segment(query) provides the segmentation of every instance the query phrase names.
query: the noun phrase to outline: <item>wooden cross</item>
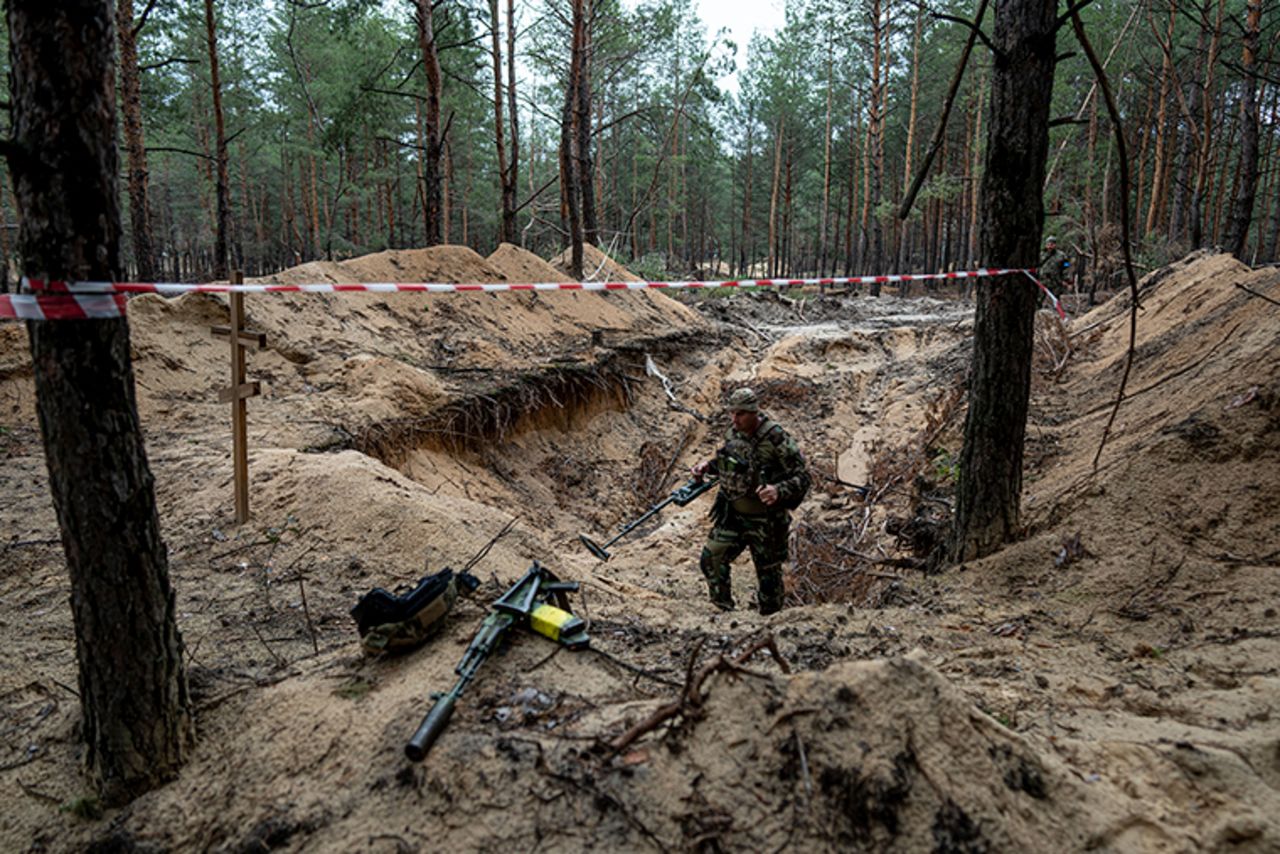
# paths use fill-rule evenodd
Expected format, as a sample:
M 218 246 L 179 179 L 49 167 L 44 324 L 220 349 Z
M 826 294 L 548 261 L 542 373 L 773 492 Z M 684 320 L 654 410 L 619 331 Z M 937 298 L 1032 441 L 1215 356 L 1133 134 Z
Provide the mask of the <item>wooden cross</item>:
M 231 343 L 231 386 L 219 390 L 219 401 L 232 403 L 233 459 L 236 523 L 243 524 L 249 520 L 249 501 L 247 447 L 247 398 L 261 394 L 259 381 L 246 382 L 246 364 L 245 347 L 252 346 L 259 350 L 266 347 L 266 334 L 245 329 L 244 294 L 234 292 L 230 294 L 230 326 L 214 326 L 211 331 L 215 337 L 226 337 Z M 243 284 L 241 271 L 235 271 L 231 278 L 232 284 Z

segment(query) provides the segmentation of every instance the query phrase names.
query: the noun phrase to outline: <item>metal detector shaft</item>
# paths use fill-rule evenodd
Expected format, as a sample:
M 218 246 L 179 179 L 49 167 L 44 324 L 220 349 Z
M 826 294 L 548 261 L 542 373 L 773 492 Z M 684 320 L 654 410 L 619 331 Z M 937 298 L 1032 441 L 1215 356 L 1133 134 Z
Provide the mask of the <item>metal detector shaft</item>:
M 699 481 L 691 481 L 676 489 L 665 499 L 622 528 L 617 534 L 602 546 L 584 535 L 579 535 L 579 540 L 595 557 L 606 562 L 610 556 L 607 549 L 661 510 L 673 502 L 682 507 L 687 505 L 716 484 L 716 480 L 712 478 Z
M 622 538 L 676 499 L 674 495 L 667 498 L 649 509 L 649 510 L 628 524 L 602 547 L 605 551 L 610 546 Z

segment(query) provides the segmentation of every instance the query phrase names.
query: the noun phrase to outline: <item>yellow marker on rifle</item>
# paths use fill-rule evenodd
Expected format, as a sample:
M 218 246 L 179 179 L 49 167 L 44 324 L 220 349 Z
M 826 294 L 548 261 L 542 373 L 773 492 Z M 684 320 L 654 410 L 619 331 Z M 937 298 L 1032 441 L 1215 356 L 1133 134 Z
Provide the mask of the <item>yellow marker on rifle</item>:
M 582 631 L 586 624 L 581 618 L 553 605 L 547 604 L 542 604 L 533 609 L 529 617 L 532 630 L 553 640 L 560 641 Z
M 405 754 L 412 762 L 422 761 L 449 721 L 456 701 L 473 678 L 482 663 L 495 651 L 508 629 L 517 623 L 529 625 L 533 630 L 556 641 L 570 649 L 581 649 L 590 645 L 585 621 L 566 610 L 568 605 L 567 592 L 578 590 L 578 582 L 560 582 L 554 574 L 535 560 L 525 574 L 492 605 L 492 610 L 482 623 L 454 672 L 460 677 L 449 692 L 434 696 L 434 703 L 405 747 Z M 550 604 L 550 599 L 565 607 Z

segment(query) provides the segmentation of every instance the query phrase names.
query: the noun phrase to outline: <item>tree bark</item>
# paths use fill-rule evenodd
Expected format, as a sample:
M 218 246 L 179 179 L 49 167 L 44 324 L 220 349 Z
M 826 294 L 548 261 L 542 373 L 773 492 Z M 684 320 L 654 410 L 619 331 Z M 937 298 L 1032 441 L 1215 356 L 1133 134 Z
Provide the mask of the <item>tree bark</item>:
M 878 210 L 882 198 L 884 175 L 884 146 L 885 80 L 887 76 L 884 69 L 886 47 L 887 11 L 880 0 L 872 0 L 873 49 L 871 91 L 869 107 L 868 142 L 869 149 L 870 181 L 868 188 L 868 224 L 870 240 L 869 250 L 870 272 L 877 274 L 884 272 L 884 238 L 882 221 Z M 881 292 L 881 284 L 875 281 L 870 287 L 870 295 L 878 297 Z
M 1213 27 L 1201 96 L 1199 100 L 1199 121 L 1202 129 L 1200 153 L 1198 158 L 1196 182 L 1191 205 L 1191 246 L 1198 247 L 1203 245 L 1205 209 L 1204 199 L 1211 167 L 1212 144 L 1214 137 L 1210 120 L 1214 112 L 1214 74 L 1217 63 L 1217 54 L 1220 43 L 1225 1 L 1219 0 L 1215 23 Z M 1202 28 L 1207 27 L 1207 14 L 1202 12 Z
M 785 126 L 780 114 L 774 142 L 774 158 L 771 188 L 769 220 L 769 277 L 778 277 L 779 254 L 778 213 L 781 176 L 782 148 L 782 140 Z
M 1166 179 L 1168 171 L 1166 147 L 1166 138 L 1168 130 L 1167 109 L 1171 88 L 1173 70 L 1171 53 L 1165 53 L 1162 65 L 1161 78 L 1155 130 L 1154 168 L 1151 193 L 1144 232 L 1147 235 L 1152 234 L 1159 226 L 1166 196 Z M 1177 4 L 1171 4 L 1169 31 L 1167 41 L 1172 45 L 1177 19 Z M 1159 39 L 1159 34 L 1153 17 L 1149 20 L 1153 31 Z
M 424 218 L 425 230 L 424 241 L 427 246 L 439 245 L 442 240 L 443 199 L 441 166 L 443 149 L 441 134 L 441 110 L 442 76 L 435 37 L 432 0 L 414 0 L 416 7 L 416 21 L 419 46 L 427 79 L 427 91 L 424 121 L 425 151 L 426 161 L 424 167 Z
M 178 774 L 191 740 L 191 716 L 174 600 L 136 406 L 127 321 L 122 319 L 33 322 L 28 324 L 39 415 L 52 494 L 71 583 L 86 764 L 107 804 L 120 804 Z M 7 4 L 13 97 L 13 138 L 9 161 L 21 214 L 20 245 L 26 273 L 39 279 L 110 280 L 119 275 L 121 227 L 117 176 L 114 17 L 110 0 L 11 0 Z
M 1019 509 L 1037 290 L 1021 277 L 1007 277 L 979 287 L 975 323 L 975 336 L 953 537 L 950 546 L 951 559 L 958 562 L 986 555 L 1020 534 Z M 1021 268 L 1036 266 L 1044 220 L 1043 189 L 1048 149 L 1048 126 L 1054 77 L 1056 0 L 1007 0 L 997 6 L 993 38 L 997 49 L 991 85 L 991 117 L 982 183 L 981 258 L 984 265 Z
M 215 127 L 216 191 L 216 219 L 213 267 L 213 279 L 221 281 L 228 280 L 229 187 L 228 160 L 220 82 L 216 35 L 216 24 L 212 0 L 204 1 L 207 44 L 210 62 L 210 79 Z
M 828 250 L 828 216 L 830 200 L 832 165 L 832 113 L 834 88 L 833 71 L 834 62 L 833 53 L 833 27 L 829 23 L 825 47 L 825 107 L 823 139 L 823 185 L 818 238 L 818 273 L 820 277 L 826 275 Z
M 507 94 L 510 131 L 510 153 L 509 178 L 513 199 L 517 193 L 520 155 L 519 136 L 519 126 L 516 87 L 515 18 L 514 0 L 507 0 L 506 12 L 507 30 L 507 73 L 508 77 Z M 514 244 L 515 218 L 515 211 L 513 206 L 512 223 L 513 236 L 512 241 Z
M 514 244 L 516 239 L 515 232 L 516 187 L 514 173 L 508 166 L 506 152 L 506 140 L 504 124 L 503 74 L 498 0 L 489 0 L 493 70 L 494 74 L 494 121 L 496 153 L 501 196 L 501 210 L 500 241 Z
M 146 282 L 156 278 L 155 257 L 148 192 L 148 173 L 142 121 L 140 79 L 132 0 L 117 0 L 117 19 L 121 77 L 120 82 L 124 138 L 127 156 L 128 187 L 134 256 L 138 280 Z
M 754 101 L 748 103 L 748 113 L 744 159 L 745 163 L 743 188 L 742 233 L 738 269 L 736 275 L 740 277 L 749 275 L 749 266 L 753 260 L 748 252 L 752 239 L 751 231 L 752 213 L 752 165 L 753 155 Z
M 592 118 L 591 65 L 592 51 L 591 36 L 595 7 L 591 0 L 583 0 L 582 20 L 580 29 L 581 57 L 577 91 L 575 128 L 577 135 L 576 154 L 578 158 L 578 184 L 581 197 L 581 208 L 583 241 L 596 246 L 599 241 L 599 230 L 594 183 L 594 169 L 591 145 L 592 131 Z
M 904 196 L 908 193 L 912 179 L 913 159 L 917 122 L 919 87 L 919 52 L 924 19 L 926 10 L 922 4 L 917 11 L 912 44 L 912 65 L 909 112 L 904 156 L 905 160 L 903 168 L 904 184 Z M 904 218 L 899 228 L 898 271 L 907 272 L 910 264 L 910 220 Z M 901 290 L 903 296 L 907 293 L 908 285 L 904 283 Z
M 1236 184 L 1234 201 L 1223 247 L 1241 261 L 1248 263 L 1245 251 L 1251 222 L 1258 181 L 1259 121 L 1257 98 L 1257 55 L 1260 34 L 1261 0 L 1248 0 L 1243 46 L 1243 60 L 1242 67 L 1245 77 L 1241 102 L 1241 142 L 1239 160 L 1239 178 Z

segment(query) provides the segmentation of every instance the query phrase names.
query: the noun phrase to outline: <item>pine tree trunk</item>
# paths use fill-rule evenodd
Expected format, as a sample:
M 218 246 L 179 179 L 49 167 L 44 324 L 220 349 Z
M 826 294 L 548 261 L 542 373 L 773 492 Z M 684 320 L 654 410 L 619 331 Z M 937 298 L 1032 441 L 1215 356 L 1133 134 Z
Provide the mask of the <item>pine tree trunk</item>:
M 851 115 L 848 135 L 849 143 L 849 162 L 847 190 L 846 247 L 846 275 L 852 276 L 856 267 L 855 231 L 857 190 L 856 181 L 858 158 L 857 141 L 859 137 L 857 122 L 857 107 L 854 101 Z
M 124 138 L 127 156 L 128 187 L 134 256 L 138 280 L 146 282 L 156 278 L 155 257 L 148 192 L 148 172 L 142 122 L 140 78 L 132 0 L 118 0 L 116 10 L 120 59 L 120 88 Z
M 1209 52 L 1206 62 L 1205 78 L 1199 103 L 1200 110 L 1198 118 L 1202 129 L 1200 153 L 1198 158 L 1196 182 L 1191 201 L 1191 224 L 1190 241 L 1193 248 L 1203 246 L 1204 219 L 1205 215 L 1204 202 L 1212 158 L 1213 126 L 1210 120 L 1214 112 L 1213 82 L 1221 36 L 1225 0 L 1219 0 L 1217 14 L 1210 41 Z M 1202 28 L 1207 26 L 1207 19 L 1202 18 Z
M 868 192 L 868 224 L 870 235 L 870 272 L 877 274 L 884 273 L 884 239 L 882 222 L 878 210 L 882 199 L 884 175 L 884 150 L 883 139 L 885 106 L 884 63 L 886 48 L 886 25 L 881 0 L 872 0 L 873 30 L 873 57 L 868 138 L 871 181 Z M 871 285 L 870 294 L 879 297 L 882 288 L 878 281 Z
M 506 12 L 507 32 L 507 72 L 508 78 L 507 93 L 510 133 L 510 148 L 509 185 L 512 198 L 512 242 L 515 243 L 516 223 L 516 203 L 519 173 L 520 152 L 519 139 L 519 127 L 516 86 L 515 19 L 514 0 L 507 0 Z
M 778 276 L 780 238 L 778 229 L 779 199 L 782 165 L 782 140 L 784 128 L 783 117 L 779 116 L 777 129 L 775 135 L 773 174 L 771 189 L 769 221 L 769 278 Z
M 494 121 L 496 154 L 501 197 L 500 204 L 501 215 L 499 241 L 515 244 L 515 222 L 516 190 L 513 173 L 508 166 L 506 154 L 506 137 L 504 127 L 504 111 L 501 44 L 498 0 L 489 0 L 492 62 L 494 77 Z
M 825 64 L 826 87 L 823 143 L 824 147 L 823 162 L 823 184 L 818 241 L 818 276 L 826 275 L 827 264 L 828 214 L 829 210 L 832 166 L 832 120 L 833 78 L 832 35 L 829 29 L 827 37 Z
M 441 162 L 443 167 L 440 185 L 441 201 L 439 220 L 441 232 L 440 242 L 444 244 L 452 244 L 451 229 L 453 217 L 452 205 L 454 180 L 453 147 L 447 140 L 443 140 L 441 147 Z
M 1165 200 L 1167 168 L 1166 139 L 1168 127 L 1167 110 L 1171 87 L 1172 67 L 1172 53 L 1165 53 L 1162 65 L 1155 131 L 1154 169 L 1151 196 L 1148 209 L 1144 234 L 1151 234 L 1158 228 Z M 1170 22 L 1167 42 L 1172 44 L 1177 17 L 1177 5 L 1171 3 Z M 1155 31 L 1155 21 L 1151 18 L 1151 26 Z
M 174 599 L 136 407 L 127 322 L 120 319 L 28 323 L 39 416 L 52 495 L 71 583 L 86 763 L 106 803 L 119 804 L 177 775 L 191 741 L 191 715 Z M 12 66 L 13 134 L 10 166 L 22 216 L 20 240 L 26 273 L 36 278 L 110 280 L 119 276 L 121 231 L 117 178 L 114 18 L 110 0 L 10 0 L 7 5 Z
M 591 179 L 589 173 L 582 170 L 585 160 L 580 147 L 584 142 L 578 124 L 590 116 L 582 114 L 582 89 L 586 84 L 587 15 L 586 0 L 572 0 L 572 28 L 569 78 L 562 111 L 560 158 L 561 175 L 562 217 L 570 248 L 570 274 L 576 279 L 581 279 L 584 272 L 584 237 L 583 184 Z
M 591 95 L 591 57 L 593 52 L 591 41 L 591 20 L 595 10 L 589 0 L 583 0 L 581 31 L 581 65 L 578 81 L 576 104 L 577 115 L 575 125 L 577 136 L 576 152 L 578 159 L 578 185 L 581 196 L 582 238 L 585 243 L 596 245 L 599 241 L 599 229 L 594 186 L 594 168 L 591 150 L 592 124 Z
M 910 100 L 905 151 L 903 194 L 908 193 L 913 175 L 913 160 L 917 119 L 919 87 L 919 51 L 925 13 L 925 8 L 922 4 L 917 11 L 912 46 L 912 66 L 910 90 Z M 910 220 L 903 220 L 899 229 L 899 242 L 897 262 L 898 271 L 907 272 L 910 264 Z M 904 282 L 902 293 L 907 294 L 907 286 Z
M 739 252 L 740 258 L 736 275 L 740 277 L 749 275 L 749 266 L 752 260 L 747 251 L 751 243 L 752 174 L 753 148 L 752 141 L 754 125 L 754 101 L 748 105 L 748 117 L 744 159 L 745 163 L 743 189 L 742 230 L 742 237 Z
M 1136 168 L 1133 172 L 1136 180 L 1134 210 L 1136 215 L 1140 215 L 1144 205 L 1144 195 L 1146 191 L 1146 184 L 1144 180 L 1146 173 L 1147 153 L 1154 130 L 1152 115 L 1154 110 L 1156 88 L 1148 86 L 1146 104 L 1142 120 L 1138 126 L 1141 139 L 1138 149 L 1138 155 L 1136 161 Z
M 214 253 L 212 274 L 215 280 L 224 281 L 228 279 L 229 196 L 228 160 L 220 82 L 216 35 L 216 24 L 212 0 L 204 0 L 207 45 L 210 62 L 210 84 L 212 95 L 215 130 L 216 185 L 216 217 Z
M 1225 249 L 1240 260 L 1249 263 L 1245 251 L 1251 223 L 1258 181 L 1259 121 L 1257 98 L 1257 54 L 1260 36 L 1261 0 L 1248 0 L 1243 46 L 1242 70 L 1245 77 L 1241 102 L 1241 139 L 1238 175 L 1231 214 L 1224 243 Z
M 979 287 L 974 332 L 974 350 L 950 558 L 963 562 L 989 553 L 1020 534 L 1020 498 L 1037 292 L 1018 276 L 994 280 Z M 997 6 L 993 38 L 998 51 L 991 86 L 991 117 L 982 185 L 981 258 L 991 266 L 1020 268 L 1036 266 L 1044 219 L 1043 190 L 1048 150 L 1048 128 L 1054 76 L 1056 0 L 1007 0 Z
M 442 177 L 443 141 L 441 137 L 441 106 L 442 76 L 434 30 L 432 0 L 414 0 L 417 8 L 416 18 L 419 46 L 427 79 L 426 109 L 424 119 L 425 154 L 424 175 L 424 219 L 425 229 L 424 242 L 428 247 L 442 243 L 444 211 Z

